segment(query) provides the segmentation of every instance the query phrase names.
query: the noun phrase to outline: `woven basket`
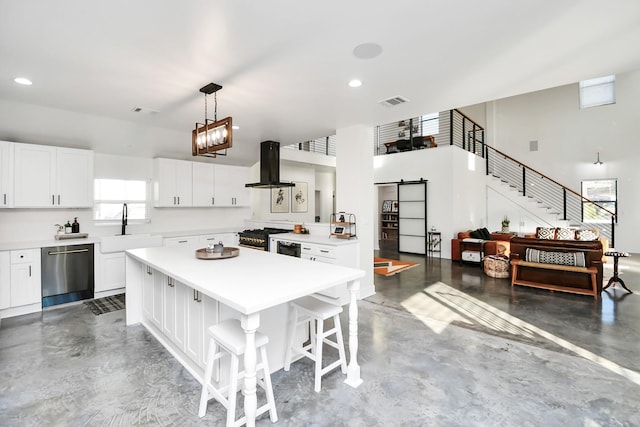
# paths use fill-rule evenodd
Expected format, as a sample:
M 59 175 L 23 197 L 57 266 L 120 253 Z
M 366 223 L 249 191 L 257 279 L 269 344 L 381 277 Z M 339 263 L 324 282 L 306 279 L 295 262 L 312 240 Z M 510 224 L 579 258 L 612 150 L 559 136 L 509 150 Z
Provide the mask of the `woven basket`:
M 491 255 L 484 258 L 484 270 L 485 274 L 491 277 L 498 278 L 508 278 L 510 275 L 510 264 L 508 259 Z

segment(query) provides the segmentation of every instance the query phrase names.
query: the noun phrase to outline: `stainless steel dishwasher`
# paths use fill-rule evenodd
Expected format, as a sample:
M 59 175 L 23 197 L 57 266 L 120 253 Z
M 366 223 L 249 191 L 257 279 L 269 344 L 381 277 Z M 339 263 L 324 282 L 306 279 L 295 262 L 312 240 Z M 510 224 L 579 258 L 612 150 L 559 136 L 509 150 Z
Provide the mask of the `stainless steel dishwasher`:
M 44 307 L 86 299 L 94 298 L 94 244 L 80 244 L 63 246 L 47 247 L 41 249 L 42 285 L 42 306 Z

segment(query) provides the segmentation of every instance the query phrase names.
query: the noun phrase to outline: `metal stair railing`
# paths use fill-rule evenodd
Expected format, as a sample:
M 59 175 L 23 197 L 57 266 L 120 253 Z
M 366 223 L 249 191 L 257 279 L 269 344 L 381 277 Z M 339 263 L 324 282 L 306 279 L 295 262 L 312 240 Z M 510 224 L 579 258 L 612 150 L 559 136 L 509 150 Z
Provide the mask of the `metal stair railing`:
M 601 236 L 609 239 L 611 247 L 615 247 L 615 225 L 617 221 L 616 213 L 589 199 L 508 155 L 482 142 L 482 156 L 485 160 L 486 175 L 494 176 L 514 188 L 524 196 L 529 198 L 548 209 L 550 213 L 558 215 L 559 219 L 567 221 L 573 226 L 578 226 L 582 228 L 594 228 L 598 230 Z M 609 221 L 603 222 L 583 222 L 583 212 L 585 205 L 591 205 L 602 214 L 609 217 Z

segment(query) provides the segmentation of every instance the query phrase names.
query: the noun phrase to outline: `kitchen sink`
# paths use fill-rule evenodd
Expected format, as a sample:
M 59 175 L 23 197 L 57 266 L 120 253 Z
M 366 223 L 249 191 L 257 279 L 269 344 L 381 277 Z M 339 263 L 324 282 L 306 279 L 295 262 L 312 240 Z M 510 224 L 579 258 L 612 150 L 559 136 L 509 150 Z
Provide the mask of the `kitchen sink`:
M 103 253 L 121 252 L 130 249 L 160 246 L 162 245 L 162 235 L 144 234 L 127 234 L 125 235 L 104 236 L 100 238 L 100 251 Z

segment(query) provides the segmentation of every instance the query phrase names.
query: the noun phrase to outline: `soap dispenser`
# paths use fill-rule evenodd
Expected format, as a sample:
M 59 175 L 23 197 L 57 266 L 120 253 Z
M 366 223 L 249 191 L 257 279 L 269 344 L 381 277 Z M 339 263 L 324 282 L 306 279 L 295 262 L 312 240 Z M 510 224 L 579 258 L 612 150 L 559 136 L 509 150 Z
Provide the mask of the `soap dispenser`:
M 65 225 L 65 234 L 70 234 L 72 231 L 72 227 L 69 220 L 68 220 Z
M 80 226 L 77 220 L 77 217 L 74 217 L 74 221 L 72 224 L 72 233 L 79 233 L 80 227 Z

